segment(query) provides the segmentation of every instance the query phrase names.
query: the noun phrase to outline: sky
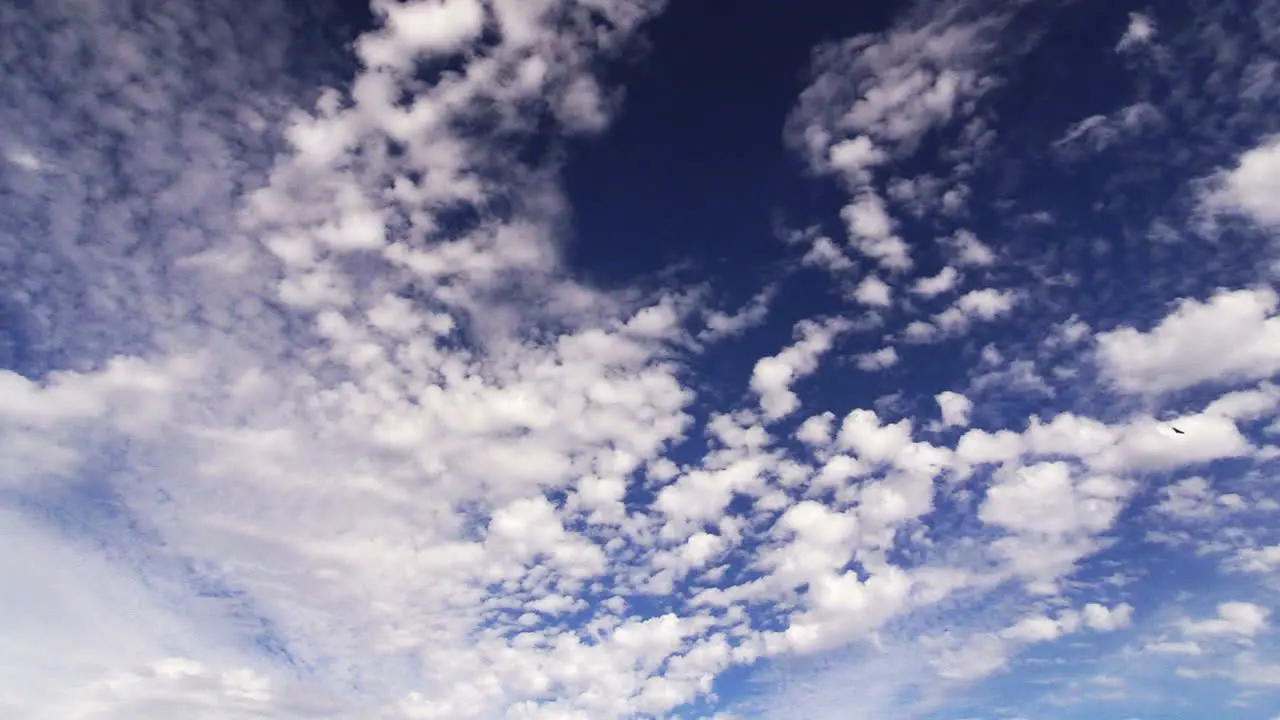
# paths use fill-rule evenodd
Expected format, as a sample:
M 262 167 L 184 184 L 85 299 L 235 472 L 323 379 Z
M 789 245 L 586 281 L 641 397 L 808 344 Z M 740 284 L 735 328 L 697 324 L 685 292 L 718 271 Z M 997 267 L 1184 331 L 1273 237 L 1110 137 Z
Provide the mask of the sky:
M 554 720 L 1029 720 L 1280 719 L 1280 177 L 1280 0 L 1132 4 L 1058 0 L 950 0 L 889 4 L 691 0 L 132 0 L 49 0 L 0 4 L 0 527 L 0 716 L 41 720 L 153 719 Z

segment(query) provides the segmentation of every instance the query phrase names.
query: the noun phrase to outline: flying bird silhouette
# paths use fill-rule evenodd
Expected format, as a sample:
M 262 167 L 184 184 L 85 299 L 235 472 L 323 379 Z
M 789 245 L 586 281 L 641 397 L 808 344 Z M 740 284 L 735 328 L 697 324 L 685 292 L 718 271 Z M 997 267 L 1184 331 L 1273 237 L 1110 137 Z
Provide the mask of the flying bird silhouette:
M 1177 434 L 1179 435 L 1183 435 L 1186 433 L 1185 432 L 1176 427 L 1171 427 L 1172 431 Z

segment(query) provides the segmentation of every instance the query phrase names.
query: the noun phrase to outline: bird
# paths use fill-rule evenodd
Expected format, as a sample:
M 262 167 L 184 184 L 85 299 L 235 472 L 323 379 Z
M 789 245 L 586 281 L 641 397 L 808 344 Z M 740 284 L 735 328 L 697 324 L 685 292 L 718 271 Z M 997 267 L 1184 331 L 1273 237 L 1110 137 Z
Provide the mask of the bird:
M 1177 434 L 1179 435 L 1183 435 L 1186 433 L 1185 432 L 1176 427 L 1171 426 L 1172 431 Z

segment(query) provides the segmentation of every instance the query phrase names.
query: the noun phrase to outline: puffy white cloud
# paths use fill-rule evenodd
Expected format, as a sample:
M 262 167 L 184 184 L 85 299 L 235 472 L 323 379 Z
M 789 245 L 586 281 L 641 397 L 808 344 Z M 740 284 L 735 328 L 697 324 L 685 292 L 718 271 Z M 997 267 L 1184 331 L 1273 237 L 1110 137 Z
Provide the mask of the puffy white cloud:
M 834 420 L 834 414 L 827 412 L 806 419 L 800 426 L 796 433 L 797 437 L 808 445 L 817 447 L 821 447 L 830 443 L 832 435 L 832 427 Z
M 832 146 L 829 151 L 829 166 L 844 175 L 847 182 L 855 186 L 869 182 L 871 170 L 888 160 L 888 155 L 876 145 L 872 139 L 864 135 L 842 141 Z
M 889 568 L 862 581 L 856 572 L 824 573 L 813 580 L 806 596 L 807 609 L 793 616 L 787 629 L 781 633 L 765 635 L 766 647 L 778 650 L 783 648 L 800 653 L 815 652 L 837 646 L 881 626 L 891 618 L 906 609 L 906 603 L 911 587 L 910 575 L 896 568 Z
M 1091 476 L 1080 479 L 1074 478 L 1071 466 L 1064 462 L 1048 462 L 999 473 L 997 482 L 990 488 L 978 515 L 984 522 L 1020 532 L 1050 535 L 1063 535 L 1100 532 L 1109 528 L 1121 510 L 1131 488 L 1123 481 L 1107 476 Z
M 905 23 L 880 36 L 862 36 L 822 47 L 815 60 L 812 85 L 802 93 L 799 104 L 788 120 L 787 135 L 792 144 L 804 152 L 818 168 L 827 161 L 831 148 L 845 142 L 844 133 L 851 137 L 868 136 L 891 151 L 913 147 L 926 132 L 953 119 L 969 99 L 985 91 L 980 66 L 991 49 L 990 32 L 999 26 L 1002 18 L 992 17 L 966 24 L 946 17 Z
M 1133 607 L 1125 603 L 1109 608 L 1097 603 L 1090 603 L 1085 605 L 1081 612 L 1084 623 L 1088 628 L 1102 632 L 1108 632 L 1127 627 L 1132 624 Z
M 838 447 L 855 450 L 860 458 L 873 463 L 889 462 L 912 443 L 912 423 L 907 418 L 885 426 L 874 410 L 856 409 L 847 414 L 843 420 L 837 438 Z
M 995 360 L 992 364 L 996 366 L 989 371 L 978 374 L 971 380 L 971 389 L 974 393 L 995 390 L 1006 392 L 1017 391 L 1050 398 L 1055 396 L 1056 391 L 1040 373 L 1034 361 L 1023 359 L 1018 359 L 1003 365 L 1004 360 Z
M 1130 625 L 1133 611 L 1132 606 L 1123 603 L 1111 608 L 1097 603 L 1088 603 L 1080 611 L 1070 610 L 1063 611 L 1053 618 L 1043 615 L 1026 616 L 1014 625 L 1007 628 L 999 634 L 1002 639 L 1020 643 L 1036 643 L 1052 641 L 1083 628 L 1101 632 L 1112 632 Z
M 1096 467 L 1111 470 L 1130 469 L 1163 470 L 1226 458 L 1247 456 L 1253 452 L 1253 447 L 1240 431 L 1235 422 L 1228 418 L 1201 413 L 1176 419 L 1169 423 L 1160 423 L 1148 418 L 1138 418 L 1118 428 L 1114 445 L 1102 450 L 1089 461 Z M 1171 428 L 1175 426 L 1184 432 L 1183 436 L 1174 433 Z M 1187 442 L 1193 432 L 1197 434 L 1194 441 Z
M 996 260 L 995 252 L 979 239 L 973 232 L 961 229 L 952 236 L 946 239 L 944 243 L 952 254 L 952 262 L 961 267 L 985 267 L 993 265 Z
M 948 427 L 963 427 L 968 425 L 973 404 L 968 398 L 961 394 L 950 391 L 944 391 L 934 396 L 941 412 L 943 426 Z
M 847 329 L 848 325 L 846 321 L 835 319 L 820 323 L 804 320 L 795 327 L 798 341 L 777 355 L 763 358 L 755 364 L 750 381 L 750 387 L 759 396 L 761 408 L 768 419 L 775 420 L 790 414 L 801 406 L 798 397 L 791 389 L 792 384 L 799 379 L 814 372 L 822 355 L 831 349 L 836 337 Z
M 1264 382 L 1254 389 L 1229 392 L 1222 395 L 1206 406 L 1203 412 L 1207 415 L 1220 415 L 1239 421 L 1248 421 L 1268 417 L 1280 411 L 1280 387 L 1270 382 Z
M 806 265 L 823 268 L 831 272 L 841 272 L 849 270 L 855 267 L 854 262 L 848 258 L 840 248 L 829 237 L 818 237 L 813 242 L 810 248 L 802 258 L 802 263 Z
M 1002 463 L 1017 458 L 1023 450 L 1023 438 L 1013 431 L 1002 430 L 992 434 L 977 428 L 966 432 L 957 443 L 956 450 L 957 458 L 962 462 L 973 465 L 992 463 Z
M 911 292 L 925 298 L 932 298 L 950 291 L 955 287 L 960 278 L 958 271 L 950 266 L 946 266 L 934 276 L 919 279 L 911 286 Z
M 890 345 L 878 350 L 858 356 L 856 365 L 862 370 L 868 372 L 875 372 L 895 366 L 900 362 L 900 356 L 896 349 Z
M 992 320 L 1010 311 L 1017 300 L 1017 293 L 1009 290 L 1002 291 L 990 288 L 968 292 L 957 300 L 954 307 L 966 314 L 985 320 Z
M 1217 616 L 1213 618 L 1198 620 L 1185 619 L 1178 624 L 1182 632 L 1189 636 L 1233 636 L 1248 638 L 1255 636 L 1268 626 L 1267 620 L 1270 614 L 1268 609 L 1252 603 L 1235 601 L 1221 603 L 1216 606 Z
M 919 344 L 932 342 L 940 338 L 941 334 L 938 328 L 934 325 L 928 322 L 916 320 L 910 323 L 902 330 L 902 339 L 907 342 L 915 344 Z
M 967 332 L 975 321 L 989 322 L 1008 314 L 1012 311 L 1021 298 L 1017 291 L 987 288 L 969 292 L 956 299 L 952 305 L 934 316 L 932 322 L 914 321 L 903 329 L 903 340 L 914 343 L 930 343 Z
M 875 260 L 887 269 L 900 271 L 910 269 L 913 263 L 909 247 L 903 238 L 894 233 L 895 225 L 881 197 L 873 191 L 863 191 L 841 210 L 841 216 L 845 223 L 851 245 L 864 255 Z
M 1155 510 L 1166 515 L 1182 519 L 1204 519 L 1242 508 L 1244 504 L 1240 496 L 1234 494 L 1220 495 L 1214 492 L 1206 479 L 1197 476 L 1183 479 L 1161 490 L 1161 501 L 1154 506 Z
M 1211 381 L 1224 382 L 1264 379 L 1280 371 L 1280 318 L 1275 315 L 1280 299 L 1273 289 L 1218 291 L 1205 301 L 1184 299 L 1150 331 L 1141 331 L 1131 326 L 1097 334 L 1098 354 L 1102 371 L 1121 388 L 1130 392 L 1157 393 L 1185 388 Z
M 1246 572 L 1265 574 L 1280 571 L 1280 545 L 1256 548 L 1241 548 L 1232 559 L 1231 564 L 1233 568 Z
M 957 333 L 965 331 L 974 320 L 991 321 L 1011 312 L 1019 299 L 1018 293 L 1011 290 L 998 290 L 993 287 L 969 292 L 957 299 L 951 307 L 935 316 L 934 322 L 937 327 L 948 333 Z
M 383 24 L 381 29 L 362 35 L 356 42 L 357 53 L 366 66 L 372 68 L 388 67 L 398 68 L 418 57 L 454 53 L 478 37 L 484 22 L 484 6 L 477 0 L 448 0 L 442 3 L 420 2 L 398 3 L 375 0 L 370 4 L 375 13 L 381 17 Z
M 705 314 L 706 329 L 699 335 L 699 340 L 712 341 L 737 335 L 764 322 L 768 314 L 771 302 L 776 294 L 776 287 L 770 286 L 753 297 L 750 302 L 733 315 L 718 311 L 711 311 Z
M 1280 194 L 1280 135 L 1275 135 L 1265 140 L 1256 147 L 1241 154 L 1233 168 L 1220 173 L 1212 179 L 1212 189 L 1205 195 L 1205 203 L 1212 209 L 1240 214 L 1263 226 L 1270 227 L 1280 226 L 1280 209 L 1276 208 L 1274 198 Z
M 1001 637 L 1008 640 L 1026 643 L 1034 643 L 1055 640 L 1065 632 L 1070 632 L 1064 626 L 1060 619 L 1054 619 L 1044 616 L 1032 616 L 1023 619 L 1016 624 L 1001 632 Z
M 892 289 L 885 281 L 874 275 L 868 275 L 858 284 L 853 293 L 854 299 L 867 306 L 882 308 L 891 306 L 892 300 Z

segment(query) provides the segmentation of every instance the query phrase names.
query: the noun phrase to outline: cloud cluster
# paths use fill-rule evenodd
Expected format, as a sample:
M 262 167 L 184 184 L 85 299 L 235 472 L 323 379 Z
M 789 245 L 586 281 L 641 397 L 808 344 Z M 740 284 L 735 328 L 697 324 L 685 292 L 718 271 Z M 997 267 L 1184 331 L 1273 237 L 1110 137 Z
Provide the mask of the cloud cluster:
M 805 263 L 825 266 L 872 319 L 805 312 L 787 344 L 750 356 L 734 401 L 710 406 L 693 391 L 699 351 L 765 322 L 778 287 L 766 287 L 736 314 L 702 305 L 698 289 L 603 291 L 572 276 L 559 251 L 570 204 L 558 185 L 559 154 L 522 151 L 606 129 L 621 100 L 597 70 L 629 49 L 661 1 L 375 0 L 372 27 L 353 41 L 353 76 L 311 96 L 260 76 L 288 76 L 289 56 L 270 49 L 302 36 L 280 4 L 243 14 L 221 4 L 156 7 L 148 19 L 109 3 L 47 2 L 27 16 L 0 8 L 6 65 L 0 243 L 7 309 L 31 327 L 0 369 L 0 527 L 21 551 L 2 560 L 0 617 L 19 630 L 0 639 L 0 710 L 26 717 L 336 717 L 560 720 L 725 715 L 716 704 L 717 681 L 728 669 L 849 652 L 884 684 L 848 683 L 877 717 L 911 716 L 958 687 L 1016 667 L 1020 654 L 1085 633 L 1125 633 L 1152 615 L 1080 571 L 1094 554 L 1130 539 L 1125 512 L 1148 500 L 1152 516 L 1193 523 L 1262 509 L 1263 485 L 1222 493 L 1206 477 L 1218 461 L 1266 468 L 1276 452 L 1263 427 L 1280 411 L 1277 295 L 1269 288 L 1220 289 L 1176 302 L 1151 323 L 1070 321 L 1053 330 L 1056 346 L 1094 349 L 1074 370 L 1134 399 L 1099 412 L 1043 410 L 998 427 L 979 392 L 924 387 L 919 398 L 852 402 L 808 387 L 868 331 L 903 322 L 851 356 L 868 373 L 905 364 L 894 342 L 938 344 L 1007 322 L 1035 299 L 1032 289 L 1000 287 L 1003 258 L 990 234 L 964 227 L 975 170 L 995 134 L 978 104 L 999 83 L 987 66 L 1013 10 L 984 14 L 963 3 L 914 10 L 889 30 L 824 46 L 785 133 L 816 173 L 836 178 L 849 197 L 838 217 L 847 243 L 807 233 Z M 1269 608 L 1229 599 L 1209 618 L 1176 620 L 1148 652 L 1195 658 L 1214 642 L 1253 643 L 1259 655 L 1235 655 L 1239 683 L 1267 687 Z M 1268 148 L 1244 154 L 1207 202 L 1267 226 Z M 1256 530 L 1220 551 L 1234 577 L 1274 574 L 1277 539 Z M 1135 15 L 1117 50 L 1128 56 L 1157 41 L 1151 20 Z M 1125 142 L 1105 121 L 1075 127 L 1070 144 Z M 897 171 L 946 133 L 936 173 Z M 928 217 L 939 223 L 924 254 L 907 229 Z M 848 715 L 831 688 L 809 707 Z M 1162 398 L 1208 387 L 1165 412 Z M 930 422 L 902 408 L 921 398 Z

